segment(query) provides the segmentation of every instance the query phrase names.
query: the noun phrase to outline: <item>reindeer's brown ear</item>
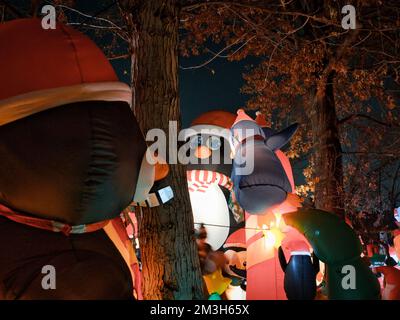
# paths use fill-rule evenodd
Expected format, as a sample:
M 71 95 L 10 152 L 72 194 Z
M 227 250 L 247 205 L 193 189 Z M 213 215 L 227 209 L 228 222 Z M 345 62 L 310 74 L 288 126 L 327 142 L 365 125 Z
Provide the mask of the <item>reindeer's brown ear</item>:
M 268 148 L 274 151 L 281 148 L 288 143 L 296 131 L 298 127 L 298 123 L 295 123 L 279 132 L 274 134 L 267 139 L 266 144 Z

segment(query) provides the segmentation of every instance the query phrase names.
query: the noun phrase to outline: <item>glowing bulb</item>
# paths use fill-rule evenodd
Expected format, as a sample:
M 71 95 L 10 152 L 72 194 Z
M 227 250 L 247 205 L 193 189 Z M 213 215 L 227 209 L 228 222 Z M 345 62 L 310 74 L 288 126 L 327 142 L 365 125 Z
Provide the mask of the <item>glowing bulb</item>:
M 275 214 L 276 224 L 279 228 L 279 226 L 281 221 L 282 215 L 283 214 L 277 213 Z
M 262 234 L 263 232 L 263 237 L 266 237 L 266 233 L 268 229 L 268 228 L 266 224 L 263 224 L 261 228 Z M 257 230 L 258 229 L 260 230 L 259 226 L 257 226 Z
M 273 226 L 274 228 L 275 223 L 272 221 L 270 224 L 271 229 Z
M 265 233 L 265 244 L 272 247 L 272 245 L 273 247 L 276 241 L 276 238 L 273 232 L 272 232 L 268 230 Z

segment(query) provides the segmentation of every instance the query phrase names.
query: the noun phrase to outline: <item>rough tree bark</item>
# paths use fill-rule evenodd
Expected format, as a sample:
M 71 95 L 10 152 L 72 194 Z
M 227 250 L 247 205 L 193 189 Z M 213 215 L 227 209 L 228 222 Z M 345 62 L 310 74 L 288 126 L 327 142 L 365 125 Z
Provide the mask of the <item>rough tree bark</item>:
M 168 134 L 168 121 L 177 121 L 179 131 L 180 123 L 179 89 L 178 82 L 178 41 L 179 7 L 176 0 L 121 0 L 119 3 L 121 11 L 129 30 L 131 39 L 130 47 L 132 54 L 132 65 L 131 69 L 133 94 L 133 109 L 144 134 L 151 128 L 159 128 Z M 143 208 L 142 212 L 138 214 L 139 228 L 139 237 L 143 267 L 144 299 L 203 299 L 203 287 L 196 244 L 194 238 L 193 218 L 186 181 L 186 171 L 183 165 L 170 165 L 170 172 L 166 180 L 174 192 L 174 201 L 156 208 Z
M 315 185 L 314 198 L 316 208 L 336 213 L 342 218 L 345 216 L 343 194 L 343 171 L 342 152 L 335 101 L 334 81 L 336 73 L 334 66 L 340 59 L 349 59 L 346 56 L 346 49 L 354 42 L 358 35 L 359 29 L 350 32 L 348 37 L 333 55 L 326 53 L 324 58 L 325 62 L 325 67 L 318 81 L 314 102 L 308 110 L 308 116 L 311 122 L 312 130 L 313 146 L 315 150 L 314 162 L 314 173 L 317 178 Z
M 309 116 L 312 127 L 312 132 L 313 146 L 316 151 L 314 157 L 314 173 L 317 178 L 315 185 L 314 199 L 316 208 L 336 213 L 340 216 L 344 217 L 342 192 L 343 184 L 343 175 L 342 154 L 334 96 L 333 84 L 335 72 L 330 70 L 326 77 L 322 78 L 317 90 L 314 102 L 309 111 Z

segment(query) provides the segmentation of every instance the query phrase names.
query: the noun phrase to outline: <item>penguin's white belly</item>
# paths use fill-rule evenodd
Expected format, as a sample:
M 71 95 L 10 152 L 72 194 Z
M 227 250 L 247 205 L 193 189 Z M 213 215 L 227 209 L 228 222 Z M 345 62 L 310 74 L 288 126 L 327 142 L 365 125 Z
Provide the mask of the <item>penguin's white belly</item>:
M 208 185 L 204 192 L 198 191 L 190 192 L 190 197 L 192 209 L 194 217 L 195 228 L 198 229 L 201 223 L 204 223 L 207 231 L 207 241 L 212 247 L 215 250 L 219 249 L 225 242 L 229 234 L 229 227 L 230 223 L 229 216 L 229 209 L 224 194 L 220 188 L 216 183 Z

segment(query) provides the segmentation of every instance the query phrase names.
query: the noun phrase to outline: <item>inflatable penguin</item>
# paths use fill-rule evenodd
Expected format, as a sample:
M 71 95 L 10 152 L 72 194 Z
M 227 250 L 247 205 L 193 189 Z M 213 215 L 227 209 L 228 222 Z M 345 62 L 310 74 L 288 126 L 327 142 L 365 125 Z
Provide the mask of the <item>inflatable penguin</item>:
M 226 241 L 224 245 L 224 253 L 227 259 L 227 262 L 224 271 L 230 276 L 238 279 L 242 281 L 246 279 L 246 237 L 244 228 L 240 228 L 231 234 Z
M 143 201 L 154 180 L 154 168 L 145 161 L 146 144 L 130 106 L 131 90 L 126 84 L 120 82 L 106 57 L 90 39 L 70 27 L 57 23 L 56 29 L 42 29 L 40 19 L 21 19 L 0 24 L 0 60 L 2 64 L 0 75 L 0 156 L 2 160 L 0 171 L 0 299 L 133 299 L 135 273 L 131 268 L 135 263 L 135 257 L 119 217 L 121 211 L 133 201 Z M 48 286 L 43 286 L 44 270 L 52 270 L 54 278 Z
M 284 288 L 288 300 L 314 300 L 317 292 L 316 283 L 316 276 L 319 271 L 319 259 L 313 254 L 312 256 L 309 250 L 309 246 L 305 241 L 297 240 L 283 242 L 278 252 L 280 264 L 282 269 L 285 273 L 284 280 Z M 284 251 L 285 244 L 287 245 L 285 249 L 289 252 L 290 257 L 287 262 Z
M 240 222 L 243 221 L 243 210 L 232 201 L 232 182 L 230 178 L 232 167 L 232 161 L 230 157 L 231 150 L 229 142 L 230 137 L 230 133 L 229 129 L 237 116 L 229 112 L 221 110 L 214 110 L 202 114 L 192 121 L 190 128 L 185 130 L 185 137 L 188 141 L 190 145 L 190 152 L 193 156 L 193 160 L 187 167 L 187 179 L 189 192 L 196 230 L 203 222 L 207 228 L 208 242 L 214 250 L 222 249 L 223 245 L 230 234 L 240 227 Z
M 232 281 L 229 287 L 227 288 L 226 293 L 228 300 L 246 300 L 246 278 L 247 280 L 246 269 L 247 260 L 246 257 L 246 233 L 244 228 L 241 228 L 230 234 L 224 245 L 224 254 L 227 259 L 226 264 L 224 268 L 224 273 L 230 277 Z

